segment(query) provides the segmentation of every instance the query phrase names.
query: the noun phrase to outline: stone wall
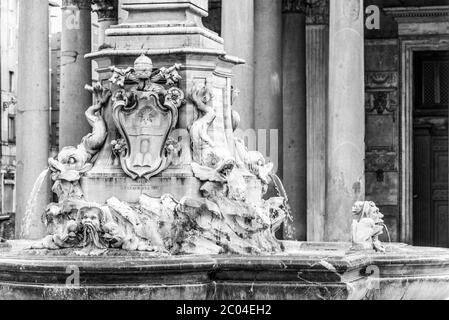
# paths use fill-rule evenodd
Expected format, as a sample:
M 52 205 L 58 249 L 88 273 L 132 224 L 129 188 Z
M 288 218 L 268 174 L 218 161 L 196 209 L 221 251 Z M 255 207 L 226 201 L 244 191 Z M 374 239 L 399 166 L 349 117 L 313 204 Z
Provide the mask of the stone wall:
M 366 45 L 365 69 L 366 83 L 366 116 L 366 194 L 367 200 L 376 202 L 385 216 L 385 220 L 393 241 L 398 241 L 400 204 L 399 197 L 400 182 L 399 169 L 399 156 L 400 152 L 399 135 L 400 116 L 399 111 L 399 49 L 397 40 L 393 39 L 367 40 Z
M 394 19 L 384 14 L 382 10 L 382 4 L 377 1 L 366 1 L 365 6 L 372 4 L 379 5 L 381 9 L 380 24 L 380 30 L 370 30 L 366 29 L 365 54 L 366 113 L 365 117 L 366 125 L 366 199 L 377 203 L 385 217 L 385 221 L 390 233 L 392 241 L 400 241 L 400 216 L 401 210 L 400 205 L 401 201 L 400 188 L 400 115 L 400 50 L 397 30 L 398 26 Z M 386 233 L 383 240 L 387 240 Z

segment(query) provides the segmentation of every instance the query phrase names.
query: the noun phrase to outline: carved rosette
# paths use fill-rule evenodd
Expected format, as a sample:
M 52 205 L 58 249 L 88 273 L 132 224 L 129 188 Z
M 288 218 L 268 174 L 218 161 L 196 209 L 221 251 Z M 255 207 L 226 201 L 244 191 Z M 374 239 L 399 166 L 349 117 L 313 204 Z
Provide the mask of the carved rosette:
M 304 14 L 306 13 L 307 5 L 307 1 L 305 0 L 283 0 L 283 5 L 282 7 L 283 13 L 295 13 Z
M 91 0 L 92 6 L 92 11 L 98 14 L 98 19 L 100 22 L 106 20 L 117 20 L 118 18 L 118 0 Z

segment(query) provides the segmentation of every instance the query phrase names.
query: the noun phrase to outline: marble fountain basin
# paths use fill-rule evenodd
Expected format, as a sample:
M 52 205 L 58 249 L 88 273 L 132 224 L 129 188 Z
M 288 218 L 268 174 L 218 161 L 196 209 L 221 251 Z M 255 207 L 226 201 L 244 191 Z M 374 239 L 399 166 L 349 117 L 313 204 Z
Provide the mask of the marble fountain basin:
M 387 245 L 387 252 L 383 254 L 371 252 L 351 252 L 349 243 L 311 243 L 285 242 L 286 252 L 278 255 L 262 256 L 187 256 L 157 257 L 148 253 L 134 253 L 119 251 L 109 251 L 106 255 L 95 257 L 81 257 L 68 250 L 54 251 L 38 251 L 26 249 L 30 243 L 23 241 L 11 241 L 7 244 L 0 244 L 0 299 L 19 300 L 23 299 L 54 300 L 70 299 L 77 300 L 142 300 L 146 299 L 157 300 L 291 300 L 378 300 L 449 299 L 449 249 L 421 248 L 398 244 Z

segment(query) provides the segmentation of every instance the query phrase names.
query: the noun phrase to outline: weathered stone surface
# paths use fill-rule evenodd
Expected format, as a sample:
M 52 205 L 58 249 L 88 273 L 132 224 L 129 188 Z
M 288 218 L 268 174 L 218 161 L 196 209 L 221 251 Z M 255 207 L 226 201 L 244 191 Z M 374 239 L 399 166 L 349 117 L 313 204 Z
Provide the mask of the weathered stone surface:
M 401 196 L 399 191 L 400 185 L 399 163 L 401 158 L 399 133 L 401 124 L 400 117 L 400 90 L 399 45 L 398 40 L 386 39 L 370 39 L 365 41 L 365 50 L 370 53 L 365 56 L 365 75 L 366 87 L 365 108 L 366 130 L 365 134 L 366 148 L 365 164 L 366 192 L 367 199 L 374 201 L 381 206 L 384 213 L 389 216 L 385 221 L 393 240 L 397 240 L 399 235 L 399 219 Z M 392 28 L 386 27 L 387 17 L 382 16 L 382 33 L 387 39 L 387 31 Z
M 294 240 L 305 240 L 307 236 L 307 135 L 306 58 L 306 34 L 305 13 L 302 9 L 306 1 L 283 1 L 283 84 L 283 162 L 284 182 L 287 192 L 290 196 L 294 219 L 292 224 L 294 229 Z
M 398 140 L 398 134 L 395 122 L 395 118 L 391 116 L 368 115 L 367 118 L 366 133 L 367 131 L 367 139 L 366 143 L 368 147 L 380 147 L 389 146 L 393 144 L 391 143 Z
M 307 25 L 306 33 L 307 49 L 307 133 L 307 157 L 308 161 L 307 168 L 307 239 L 310 241 L 320 241 L 324 239 L 324 231 L 326 204 L 326 113 L 328 102 L 329 48 L 329 27 L 321 19 L 314 24 Z M 325 6 L 327 11 L 326 18 L 328 22 L 328 1 L 319 0 L 314 2 Z
M 45 232 L 40 220 L 40 214 L 35 215 L 32 219 L 26 222 L 29 227 L 28 231 L 23 228 L 29 198 L 34 188 L 33 183 L 47 166 L 49 147 L 49 51 L 48 43 L 49 39 L 49 13 L 47 0 L 39 0 L 35 1 L 20 1 L 19 34 L 20 39 L 18 64 L 19 68 L 19 84 L 17 114 L 17 142 L 17 183 L 16 235 L 25 237 L 29 239 L 35 239 L 41 237 Z M 48 202 L 50 194 L 48 182 L 44 181 L 40 191 L 32 202 L 35 210 L 41 213 Z
M 225 42 L 225 50 L 230 54 L 245 60 L 246 63 L 235 67 L 234 72 L 233 86 L 240 91 L 238 99 L 236 100 L 235 107 L 242 117 L 242 122 L 241 127 L 245 130 L 255 128 L 255 84 L 254 80 L 255 74 L 255 12 L 255 3 L 259 0 L 227 0 L 222 2 L 222 36 Z
M 366 173 L 366 195 L 367 199 L 374 201 L 380 205 L 385 206 L 393 206 L 398 205 L 399 199 L 398 191 L 399 189 L 399 174 L 395 172 L 386 172 L 381 175 L 374 173 Z
M 349 231 L 348 221 L 350 209 L 354 202 L 364 199 L 365 193 L 364 169 L 365 147 L 363 132 L 365 132 L 364 87 L 364 34 L 363 1 L 357 0 L 350 0 L 346 1 L 330 1 L 330 27 L 329 104 L 327 118 L 327 145 L 326 166 L 327 167 L 325 241 L 344 241 Z
M 60 150 L 64 147 L 76 145 L 90 130 L 90 126 L 85 120 L 84 114 L 86 110 L 92 103 L 92 94 L 83 89 L 85 85 L 92 83 L 92 68 L 91 61 L 84 58 L 84 55 L 91 52 L 91 5 L 90 1 L 75 1 L 71 0 L 63 2 L 62 11 L 61 54 L 60 112 L 59 114 L 59 136 Z
M 123 299 L 129 300 L 142 299 L 164 300 L 170 299 L 205 300 L 227 299 L 236 300 L 256 300 L 260 299 L 275 300 L 294 299 L 309 300 L 384 299 L 445 299 L 449 297 L 449 249 L 419 248 L 396 244 L 387 245 L 387 252 L 383 254 L 364 252 L 348 252 L 349 243 L 285 243 L 292 253 L 272 256 L 240 257 L 236 256 L 200 256 L 153 258 L 147 253 L 129 253 L 109 251 L 108 255 L 88 259 L 76 257 L 64 250 L 48 256 L 40 252 L 22 250 L 27 243 L 13 242 L 13 248 L 8 252 L 0 253 L 0 299 L 27 299 L 60 300 L 65 299 L 88 300 L 106 299 L 110 300 Z M 73 267 L 80 267 L 80 287 L 66 287 L 66 281 Z

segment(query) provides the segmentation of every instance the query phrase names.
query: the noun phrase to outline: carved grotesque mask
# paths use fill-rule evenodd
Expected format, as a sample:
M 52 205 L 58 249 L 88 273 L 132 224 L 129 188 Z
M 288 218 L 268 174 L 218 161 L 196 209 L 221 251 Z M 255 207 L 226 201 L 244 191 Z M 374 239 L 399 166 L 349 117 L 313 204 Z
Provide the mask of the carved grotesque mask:
M 102 213 L 101 209 L 94 207 L 92 208 L 84 208 L 80 210 L 81 212 L 81 222 L 84 227 L 89 226 L 93 228 L 98 231 L 102 230 L 101 229 L 102 219 Z
M 378 207 L 372 202 L 357 202 L 352 209 L 354 215 L 354 219 L 352 227 L 352 238 L 353 242 L 362 246 L 367 249 L 371 248 L 378 242 L 377 238 L 383 231 L 383 216 L 380 212 Z
M 102 237 L 103 232 L 102 227 L 104 225 L 103 214 L 102 210 L 98 207 L 85 207 L 80 209 L 78 218 L 80 222 L 83 229 L 83 241 L 82 246 L 85 248 L 106 249 L 108 246 Z

